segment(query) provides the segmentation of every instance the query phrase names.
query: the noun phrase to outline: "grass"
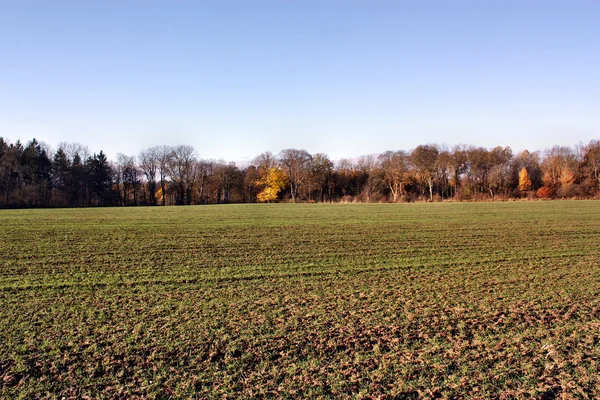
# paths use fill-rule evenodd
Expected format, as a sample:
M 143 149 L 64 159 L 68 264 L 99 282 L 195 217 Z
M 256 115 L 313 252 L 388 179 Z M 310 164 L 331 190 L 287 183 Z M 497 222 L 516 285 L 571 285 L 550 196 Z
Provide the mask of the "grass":
M 560 201 L 552 202 L 347 205 L 248 205 L 120 209 L 0 210 L 0 398 L 290 398 L 294 397 L 405 398 L 599 398 L 600 390 L 600 202 L 589 201 Z

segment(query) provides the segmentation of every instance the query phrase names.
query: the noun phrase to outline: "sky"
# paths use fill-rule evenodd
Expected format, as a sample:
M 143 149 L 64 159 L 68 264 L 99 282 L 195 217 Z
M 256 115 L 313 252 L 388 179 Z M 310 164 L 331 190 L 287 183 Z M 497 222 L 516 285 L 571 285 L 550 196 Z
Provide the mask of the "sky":
M 399 149 L 409 150 L 422 143 L 469 144 L 487 147 L 509 146 L 515 150 L 542 150 L 553 145 L 574 145 L 600 138 L 600 0 L 465 0 L 381 1 L 377 0 L 181 1 L 62 1 L 0 1 L 0 136 L 12 141 L 36 138 L 55 148 L 59 142 L 77 142 L 87 145 L 92 152 L 104 151 L 112 159 L 119 152 L 133 155 L 153 145 L 193 145 L 200 157 L 244 162 L 267 150 L 276 153 L 285 148 L 302 148 L 312 153 L 323 152 L 336 159 Z

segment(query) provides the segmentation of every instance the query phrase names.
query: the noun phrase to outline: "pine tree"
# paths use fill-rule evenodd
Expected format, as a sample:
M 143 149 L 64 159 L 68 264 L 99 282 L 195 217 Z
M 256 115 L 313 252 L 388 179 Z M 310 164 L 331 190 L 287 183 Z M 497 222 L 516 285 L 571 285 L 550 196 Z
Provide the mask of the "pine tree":
M 58 149 L 53 158 L 51 170 L 52 181 L 53 187 L 58 191 L 60 204 L 61 206 L 68 205 L 69 191 L 72 184 L 71 173 L 71 166 L 68 157 L 62 149 Z

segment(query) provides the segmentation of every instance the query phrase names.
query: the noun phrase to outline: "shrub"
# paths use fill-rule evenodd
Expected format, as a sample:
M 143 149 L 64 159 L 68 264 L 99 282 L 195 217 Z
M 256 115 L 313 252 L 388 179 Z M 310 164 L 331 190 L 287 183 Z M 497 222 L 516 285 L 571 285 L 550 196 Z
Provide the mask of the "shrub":
M 553 197 L 555 192 L 554 193 L 554 189 L 548 186 L 542 186 L 536 191 L 536 195 L 538 198 L 545 199 L 549 199 Z

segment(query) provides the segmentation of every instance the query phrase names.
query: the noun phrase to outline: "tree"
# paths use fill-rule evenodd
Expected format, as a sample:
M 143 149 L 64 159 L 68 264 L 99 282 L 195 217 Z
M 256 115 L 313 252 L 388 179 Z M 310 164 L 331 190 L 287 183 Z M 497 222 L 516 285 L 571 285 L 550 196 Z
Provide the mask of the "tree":
M 491 199 L 493 199 L 497 193 L 504 190 L 507 195 L 509 191 L 510 171 L 510 165 L 512 158 L 512 151 L 510 147 L 503 148 L 499 146 L 488 152 L 489 166 L 487 186 Z
M 518 187 L 519 191 L 524 192 L 528 191 L 532 189 L 532 182 L 529 176 L 528 170 L 524 167 L 520 170 L 519 175 L 519 183 Z
M 271 167 L 263 172 L 261 177 L 256 183 L 264 188 L 262 190 L 257 196 L 258 202 L 273 202 L 277 200 L 279 192 L 286 186 L 287 182 L 286 176 L 278 167 Z
M 520 196 L 527 192 L 541 198 L 572 197 L 591 197 L 600 195 L 600 140 L 594 140 L 585 146 L 581 144 L 575 147 L 555 146 L 542 153 L 525 151 L 513 156 L 510 147 L 485 148 L 461 145 L 449 150 L 444 146 L 420 145 L 409 154 L 403 151 L 387 151 L 375 158 L 371 154 L 354 159 L 342 159 L 334 165 L 327 155 L 320 153 L 312 156 L 304 150 L 285 149 L 276 158 L 270 151 L 261 154 L 241 171 L 235 164 L 213 160 L 198 160 L 193 146 L 158 146 L 142 150 L 136 158 L 119 153 L 115 162 L 108 162 L 104 152 L 91 155 L 86 147 L 77 143 L 60 143 L 57 151 L 51 151 L 47 145 L 34 139 L 24 144 L 18 140 L 13 144 L 0 137 L 0 207 L 91 206 L 152 204 L 185 204 L 274 201 L 283 197 L 282 193 L 289 191 L 285 199 L 316 201 L 363 201 L 381 200 L 385 195 L 388 201 L 397 201 L 404 194 L 432 201 L 434 191 L 442 199 L 454 196 L 467 199 L 481 199 L 485 196 Z
M 582 163 L 584 172 L 588 180 L 595 183 L 595 188 L 600 191 L 600 140 L 593 140 L 585 147 L 584 151 L 584 155 Z
M 10 145 L 0 137 L 0 192 L 5 207 L 13 206 L 15 201 L 13 197 L 19 186 L 21 178 L 20 163 L 19 163 L 22 147 L 19 143 Z
M 354 182 L 356 177 L 354 165 L 352 163 L 349 159 L 342 159 L 338 161 L 338 162 L 334 171 L 334 179 L 336 191 L 338 198 L 343 198 L 347 196 L 353 196 L 357 195 L 356 190 L 356 186 L 357 186 Z
M 138 169 L 135 162 L 135 157 L 126 155 L 121 153 L 117 153 L 117 184 L 122 187 L 122 192 L 123 192 L 121 201 L 123 206 L 129 205 L 129 195 L 133 194 L 134 205 L 137 205 L 137 193 L 140 183 Z
M 50 200 L 51 187 L 51 169 L 52 163 L 46 151 L 47 146 L 45 146 L 34 138 L 27 145 L 20 154 L 20 165 L 22 181 L 24 185 L 24 196 L 22 199 L 28 206 L 47 206 Z
M 257 182 L 259 178 L 259 171 L 257 167 L 253 165 L 249 165 L 243 172 L 244 173 L 243 186 L 243 196 L 244 194 L 243 202 L 248 203 L 253 203 L 256 201 L 257 191 Z
M 78 153 L 73 156 L 73 161 L 71 165 L 71 173 L 72 183 L 69 196 L 69 202 L 71 205 L 76 207 L 86 205 L 88 202 L 88 172 L 83 164 L 82 160 Z
M 457 196 L 459 187 L 461 186 L 461 177 L 467 169 L 468 165 L 468 157 L 467 150 L 466 146 L 462 145 L 458 145 L 453 148 L 450 160 L 451 175 L 449 184 L 454 190 L 453 196 Z
M 281 167 L 287 177 L 290 187 L 290 192 L 293 202 L 298 198 L 300 186 L 306 181 L 310 172 L 310 165 L 312 158 L 310 154 L 305 150 L 291 149 L 287 149 L 280 152 L 279 157 Z
M 433 201 L 433 187 L 435 176 L 435 166 L 439 151 L 436 145 L 420 145 L 411 152 L 410 161 L 413 166 L 416 170 L 418 179 L 427 185 L 429 189 L 430 201 Z
M 327 155 L 322 153 L 317 153 L 312 157 L 309 174 L 310 178 L 309 180 L 318 192 L 318 201 L 324 201 L 324 192 L 327 191 L 329 200 L 331 197 L 333 164 Z M 310 199 L 310 192 L 309 197 Z
M 76 155 L 83 160 L 87 159 L 90 155 L 90 152 L 87 146 L 79 143 L 60 142 L 57 147 L 64 152 L 68 159 L 69 159 L 72 163 Z
M 534 190 L 542 186 L 542 173 L 539 164 L 539 154 L 536 152 L 531 153 L 526 149 L 517 156 L 512 158 L 511 167 L 511 172 L 509 186 L 511 190 L 518 190 L 519 186 L 519 174 L 522 168 L 526 168 L 532 185 L 531 189 Z
M 194 165 L 196 161 L 195 151 L 192 146 L 180 145 L 175 148 L 172 153 L 169 164 L 169 174 L 176 188 L 176 202 L 178 205 L 191 204 L 191 195 L 194 175 L 193 172 Z
M 356 186 L 356 192 L 362 201 L 368 202 L 372 201 L 374 194 L 378 192 L 378 186 L 379 182 L 377 178 L 376 169 L 376 158 L 372 155 L 366 155 L 359 157 L 354 170 L 354 179 Z
M 231 201 L 232 195 L 237 189 L 241 187 L 243 180 L 243 176 L 234 162 L 227 163 L 224 161 L 219 161 L 214 167 L 213 176 L 217 184 L 217 190 L 216 203 L 228 203 Z
M 203 203 L 210 203 L 210 190 L 207 191 L 209 179 L 214 173 L 215 166 L 215 162 L 211 160 L 200 160 L 195 163 L 194 170 L 195 193 L 197 194 L 198 202 L 202 204 Z
M 469 177 L 470 189 L 471 193 L 479 196 L 483 193 L 487 192 L 488 186 L 488 176 L 490 168 L 489 161 L 490 163 L 489 151 L 482 147 L 470 147 L 467 149 L 468 163 L 467 176 Z
M 259 169 L 269 169 L 273 167 L 277 166 L 277 160 L 275 156 L 270 152 L 264 152 L 253 159 L 251 163 L 254 166 Z
M 91 195 L 91 204 L 96 205 L 106 206 L 110 205 L 111 197 L 112 170 L 105 154 L 101 150 L 99 153 L 94 155 L 86 160 L 85 167 L 89 177 L 89 191 Z
M 88 173 L 85 169 L 84 164 L 84 160 L 90 159 L 90 154 L 87 147 L 78 143 L 73 143 L 61 142 L 57 148 L 64 153 L 70 166 L 70 170 L 68 176 L 70 181 L 65 190 L 67 198 L 67 204 L 72 207 L 82 206 L 88 204 L 89 190 L 88 192 L 89 178 Z
M 542 178 L 544 185 L 557 189 L 556 188 L 561 185 L 561 176 L 565 173 L 570 175 L 572 173 L 574 181 L 577 164 L 577 158 L 571 148 L 564 146 L 555 146 L 545 152 L 544 158 L 541 164 L 542 174 L 543 172 Z M 571 172 L 563 172 L 568 169 Z M 568 185 L 573 182 L 567 182 Z M 569 178 L 564 180 L 569 181 Z
M 169 146 L 162 145 L 155 147 L 158 161 L 158 170 L 160 186 L 162 201 L 162 205 L 165 206 L 166 204 L 166 180 L 168 176 L 169 172 L 169 168 L 173 155 L 173 149 Z
M 244 185 L 248 194 L 250 202 L 258 201 L 257 196 L 264 188 L 264 177 L 269 169 L 277 166 L 278 162 L 275 156 L 270 152 L 264 152 L 257 156 L 251 161 L 250 165 L 246 170 L 246 176 L 244 180 Z
M 69 195 L 69 189 L 72 185 L 71 164 L 65 152 L 59 148 L 56 152 L 53 158 L 51 171 L 53 188 L 57 191 L 60 204 L 64 206 L 68 205 Z
M 408 170 L 408 155 L 403 151 L 387 151 L 378 156 L 379 168 L 381 172 L 383 184 L 389 190 L 392 195 L 393 202 L 397 202 L 398 196 L 402 194 L 405 175 Z
M 449 198 L 451 190 L 450 187 L 450 182 L 453 171 L 453 164 L 452 155 L 447 148 L 443 147 L 440 151 L 436 160 L 436 175 L 438 179 L 439 185 L 439 192 L 442 199 L 443 199 L 445 194 Z
M 147 186 L 149 197 L 149 201 L 151 205 L 157 205 L 156 196 L 156 183 L 157 173 L 160 168 L 160 151 L 158 147 L 153 147 L 142 151 L 141 151 L 138 157 L 139 165 L 146 178 Z

